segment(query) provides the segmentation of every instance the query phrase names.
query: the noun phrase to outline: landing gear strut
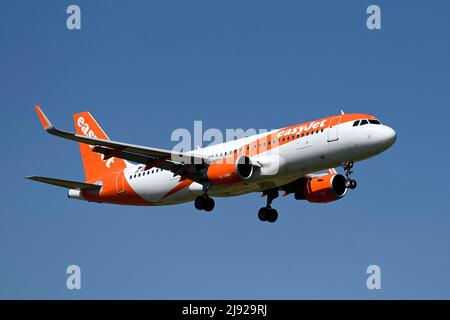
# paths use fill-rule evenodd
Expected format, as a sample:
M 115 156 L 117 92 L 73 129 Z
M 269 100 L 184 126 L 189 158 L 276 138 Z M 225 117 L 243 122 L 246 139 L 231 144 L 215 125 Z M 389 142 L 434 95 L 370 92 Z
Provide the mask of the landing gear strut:
M 345 185 L 347 188 L 351 189 L 355 189 L 357 185 L 357 184 L 356 180 L 352 179 L 350 177 L 353 172 L 352 167 L 353 169 L 353 162 L 351 161 L 346 161 L 343 166 L 345 173 L 346 178 Z
M 271 206 L 272 201 L 276 198 L 278 197 L 278 190 L 270 190 L 266 192 L 264 192 L 267 197 L 267 202 L 266 207 L 263 207 L 259 209 L 258 216 L 259 220 L 264 222 L 266 221 L 272 223 L 276 222 L 278 218 L 278 214 L 277 210 L 273 209 Z

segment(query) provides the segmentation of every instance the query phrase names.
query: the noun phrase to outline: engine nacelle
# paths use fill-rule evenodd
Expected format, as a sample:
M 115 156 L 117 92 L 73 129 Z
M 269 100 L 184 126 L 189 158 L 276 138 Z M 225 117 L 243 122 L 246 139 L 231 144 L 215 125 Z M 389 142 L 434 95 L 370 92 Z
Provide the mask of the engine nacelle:
M 346 179 L 343 175 L 339 174 L 329 174 L 321 176 L 308 179 L 302 189 L 298 190 L 295 194 L 295 199 L 304 199 L 310 202 L 315 203 L 325 203 L 337 200 L 345 196 L 347 192 L 347 188 L 345 185 Z
M 212 182 L 215 185 L 229 183 L 235 183 L 250 179 L 253 175 L 254 167 L 249 157 L 245 156 L 241 156 L 233 163 L 228 163 L 231 161 L 226 161 L 226 159 L 216 162 L 210 164 L 208 168 L 207 175 L 208 180 Z

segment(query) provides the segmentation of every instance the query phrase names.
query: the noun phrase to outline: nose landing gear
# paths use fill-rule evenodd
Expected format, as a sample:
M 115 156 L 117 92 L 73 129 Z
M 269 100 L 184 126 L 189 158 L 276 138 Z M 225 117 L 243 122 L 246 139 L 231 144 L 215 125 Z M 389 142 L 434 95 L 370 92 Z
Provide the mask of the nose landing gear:
M 350 177 L 353 172 L 352 167 L 353 169 L 353 162 L 351 161 L 346 161 L 343 166 L 345 173 L 346 178 L 345 185 L 347 188 L 351 189 L 355 189 L 357 185 L 357 184 L 356 180 L 352 179 Z

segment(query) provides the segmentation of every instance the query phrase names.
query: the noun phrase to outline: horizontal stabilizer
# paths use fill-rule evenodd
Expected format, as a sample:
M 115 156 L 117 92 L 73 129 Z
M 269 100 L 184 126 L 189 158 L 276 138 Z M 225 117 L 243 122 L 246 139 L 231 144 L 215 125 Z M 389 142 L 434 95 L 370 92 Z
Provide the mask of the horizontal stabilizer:
M 101 185 L 92 184 L 74 181 L 58 179 L 44 177 L 34 176 L 25 177 L 27 178 L 27 179 L 40 182 L 49 184 L 61 187 L 70 189 L 91 190 L 97 190 L 101 188 Z

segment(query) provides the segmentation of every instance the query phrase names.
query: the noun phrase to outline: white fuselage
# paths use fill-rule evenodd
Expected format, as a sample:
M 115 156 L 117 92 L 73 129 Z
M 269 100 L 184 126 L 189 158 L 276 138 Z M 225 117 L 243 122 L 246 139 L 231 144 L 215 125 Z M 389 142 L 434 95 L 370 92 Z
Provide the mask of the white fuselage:
M 387 126 L 379 124 L 369 124 L 358 126 L 353 126 L 353 121 L 342 122 L 338 121 L 336 125 L 322 128 L 316 133 L 304 136 L 281 145 L 279 147 L 262 152 L 251 157 L 252 162 L 258 165 L 258 169 L 251 178 L 237 183 L 217 185 L 212 185 L 208 190 L 209 196 L 231 196 L 262 191 L 281 186 L 293 181 L 304 175 L 339 166 L 346 161 L 360 161 L 376 155 L 384 151 L 394 143 L 396 136 L 395 131 Z M 194 182 L 168 196 L 166 195 L 180 184 L 180 178 L 169 171 L 153 168 L 149 174 L 138 174 L 144 171 L 144 165 L 129 165 L 125 170 L 125 178 L 134 191 L 147 201 L 151 202 L 156 205 L 168 205 L 191 201 L 204 192 L 204 185 Z M 283 137 L 283 129 L 281 129 L 195 150 L 195 154 L 221 159 L 234 150 L 238 149 L 252 141 L 274 134 Z

